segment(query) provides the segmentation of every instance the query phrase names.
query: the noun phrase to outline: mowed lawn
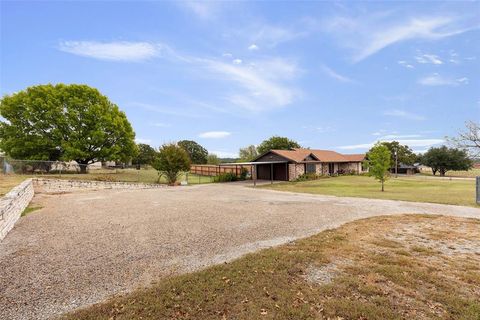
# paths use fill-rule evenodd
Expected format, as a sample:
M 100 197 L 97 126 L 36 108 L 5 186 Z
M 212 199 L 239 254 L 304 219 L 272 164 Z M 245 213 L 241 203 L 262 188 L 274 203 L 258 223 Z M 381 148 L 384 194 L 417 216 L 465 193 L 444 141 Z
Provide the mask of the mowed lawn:
M 269 188 L 274 190 L 340 196 L 386 199 L 436 203 L 472 206 L 476 206 L 475 199 L 475 180 L 458 180 L 436 179 L 424 177 L 406 177 L 392 178 L 387 181 L 385 185 L 385 192 L 380 191 L 381 186 L 379 182 L 372 177 L 362 176 L 338 176 L 340 177 L 322 178 L 314 181 L 296 182 L 290 182 L 261 186 L 264 188 Z
M 65 315 L 64 319 L 287 319 L 462 319 L 479 320 L 480 309 L 480 220 L 439 216 L 413 215 L 378 217 L 355 221 L 334 230 L 327 230 L 317 235 L 281 246 L 250 254 L 232 262 L 214 266 L 198 272 L 163 279 L 150 288 L 139 290 L 125 296 L 113 298 L 105 302 Z

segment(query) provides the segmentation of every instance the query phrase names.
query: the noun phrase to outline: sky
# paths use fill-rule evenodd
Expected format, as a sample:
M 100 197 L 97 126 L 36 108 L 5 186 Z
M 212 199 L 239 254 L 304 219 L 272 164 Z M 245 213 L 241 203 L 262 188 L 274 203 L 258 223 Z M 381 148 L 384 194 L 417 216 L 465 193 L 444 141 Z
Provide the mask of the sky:
M 264 1 L 260 2 L 74 1 L 1 1 L 0 93 L 5 96 L 35 85 L 51 83 L 81 83 L 97 88 L 126 113 L 135 130 L 137 141 L 156 146 L 185 139 L 194 140 L 222 158 L 237 156 L 239 148 L 260 142 L 273 135 L 286 136 L 311 149 L 328 149 L 346 153 L 363 153 L 376 141 L 397 140 L 418 152 L 443 143 L 446 136 L 455 136 L 467 120 L 480 121 L 480 1 L 427 2 L 364 2 Z

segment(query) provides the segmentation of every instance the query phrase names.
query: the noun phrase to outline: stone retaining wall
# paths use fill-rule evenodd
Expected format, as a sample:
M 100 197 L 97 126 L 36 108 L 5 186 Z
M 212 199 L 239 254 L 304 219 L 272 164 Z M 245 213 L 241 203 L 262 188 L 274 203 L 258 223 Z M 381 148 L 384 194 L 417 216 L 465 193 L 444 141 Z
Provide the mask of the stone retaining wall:
M 41 193 L 53 193 L 86 190 L 116 189 L 131 189 L 129 190 L 141 189 L 164 188 L 166 185 L 156 184 L 135 183 L 125 182 L 113 182 L 97 181 L 75 180 L 49 179 L 33 179 L 33 184 L 36 192 Z
M 86 190 L 115 189 L 143 189 L 162 188 L 166 185 L 138 183 L 118 182 L 90 181 L 72 180 L 50 179 L 28 179 L 17 186 L 4 196 L 0 198 L 0 241 L 4 238 L 18 220 L 23 212 L 28 206 L 33 197 L 35 192 L 40 193 L 53 193 Z
M 14 188 L 8 193 L 4 196 L 0 198 L 0 240 L 2 240 L 13 227 L 14 225 L 20 217 L 23 211 L 26 209 L 34 195 L 34 189 L 32 179 L 28 179 L 23 182 Z

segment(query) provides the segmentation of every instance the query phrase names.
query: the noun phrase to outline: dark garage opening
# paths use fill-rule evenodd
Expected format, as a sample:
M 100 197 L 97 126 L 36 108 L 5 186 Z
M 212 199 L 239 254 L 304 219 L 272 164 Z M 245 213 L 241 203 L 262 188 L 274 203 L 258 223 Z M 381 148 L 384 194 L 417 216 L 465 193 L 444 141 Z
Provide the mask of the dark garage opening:
M 257 165 L 257 179 L 262 180 L 272 180 L 271 177 L 272 165 L 273 167 L 273 180 L 280 181 L 288 181 L 288 163 L 274 163 L 272 164 L 261 164 Z

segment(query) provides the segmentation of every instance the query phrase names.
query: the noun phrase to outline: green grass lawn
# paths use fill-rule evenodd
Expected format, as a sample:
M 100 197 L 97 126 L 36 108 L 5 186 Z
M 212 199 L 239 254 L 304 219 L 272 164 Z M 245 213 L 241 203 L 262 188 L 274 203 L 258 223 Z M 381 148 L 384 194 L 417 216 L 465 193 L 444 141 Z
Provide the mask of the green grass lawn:
M 285 320 L 290 319 L 452 319 L 478 320 L 480 312 L 480 258 L 477 251 L 480 244 L 480 220 L 437 216 L 407 215 L 370 218 L 349 223 L 337 229 L 325 231 L 317 235 L 281 246 L 250 254 L 232 262 L 214 266 L 198 272 L 161 279 L 151 287 L 135 291 L 122 297 L 114 297 L 105 302 L 62 316 L 63 319 L 269 319 Z
M 391 178 L 386 183 L 384 192 L 380 191 L 381 184 L 371 177 L 363 176 L 338 176 L 340 177 L 324 178 L 318 180 L 301 182 L 290 182 L 261 186 L 263 188 L 267 188 L 275 190 L 339 196 L 400 200 L 410 201 L 475 206 L 475 181 L 471 180 L 447 180 L 416 177 L 409 177 Z
M 53 178 L 79 180 L 113 181 L 128 182 L 157 183 L 158 179 L 158 174 L 156 170 L 148 168 L 139 170 L 131 169 L 104 169 L 92 170 L 85 174 L 70 173 L 64 174 L 48 174 L 22 175 L 12 174 L 6 175 L 0 174 L 0 196 L 5 194 L 14 187 L 26 179 L 31 177 L 48 178 Z M 188 173 L 188 175 L 182 174 L 178 181 L 183 181 L 187 179 L 189 184 L 200 184 L 213 182 L 213 177 L 196 175 Z M 160 183 L 166 183 L 165 178 L 161 176 Z

